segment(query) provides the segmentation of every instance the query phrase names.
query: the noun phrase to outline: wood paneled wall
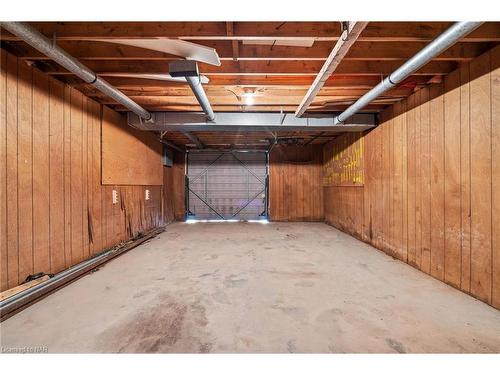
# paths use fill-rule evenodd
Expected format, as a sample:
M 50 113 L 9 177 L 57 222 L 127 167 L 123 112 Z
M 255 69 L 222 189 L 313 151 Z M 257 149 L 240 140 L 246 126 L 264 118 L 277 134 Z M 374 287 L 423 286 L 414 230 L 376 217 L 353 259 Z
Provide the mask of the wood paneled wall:
M 325 221 L 329 224 L 343 231 L 359 238 L 362 234 L 364 217 L 363 186 L 324 186 L 324 197 L 325 203 L 324 207 L 325 217 Z
M 1 290 L 17 286 L 29 275 L 40 272 L 57 273 L 145 230 L 162 225 L 162 186 L 101 186 L 101 133 L 102 107 L 79 92 L 27 65 L 16 57 L 1 50 L 0 105 L 0 234 Z M 112 190 L 117 190 L 119 199 L 117 204 L 112 203 Z M 151 192 L 151 200 L 145 201 L 144 191 L 147 187 Z
M 164 187 L 164 204 L 165 220 L 167 223 L 176 220 L 184 220 L 185 216 L 185 154 L 175 150 L 173 150 L 173 163 L 172 167 L 164 167 L 163 181 Z
M 496 47 L 445 77 L 444 82 L 417 91 L 412 96 L 383 112 L 380 126 L 365 135 L 365 184 L 360 194 L 337 195 L 325 195 L 325 210 L 331 224 L 348 226 L 351 233 L 393 256 L 495 307 L 500 309 L 500 47 Z M 355 216 L 361 219 L 351 223 L 348 219 Z
M 269 159 L 269 203 L 270 219 L 274 221 L 318 221 L 323 220 L 323 196 L 321 176 L 323 155 L 321 146 L 277 146 L 272 149 Z

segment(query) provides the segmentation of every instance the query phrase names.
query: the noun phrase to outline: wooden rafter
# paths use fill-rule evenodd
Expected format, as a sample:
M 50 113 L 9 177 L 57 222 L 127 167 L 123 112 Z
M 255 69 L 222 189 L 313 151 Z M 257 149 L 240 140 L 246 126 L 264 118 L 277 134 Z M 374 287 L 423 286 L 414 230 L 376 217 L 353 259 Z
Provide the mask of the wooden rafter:
M 231 41 L 232 47 L 232 58 L 234 61 L 238 61 L 239 57 L 239 44 L 238 40 L 233 40 Z M 233 36 L 234 34 L 234 23 L 232 22 L 226 22 L 226 27 L 227 35 L 229 36 Z
M 52 35 L 56 31 L 58 40 L 78 40 L 82 38 L 117 38 L 124 37 L 147 38 L 155 37 L 160 38 L 166 38 L 170 37 L 188 40 L 263 40 L 313 38 L 317 41 L 337 41 L 340 35 L 340 28 L 337 22 L 259 22 L 257 27 L 255 22 L 234 22 L 234 36 L 227 35 L 225 22 L 56 22 L 34 22 L 33 25 L 45 35 Z M 378 42 L 429 42 L 449 27 L 453 22 L 371 22 L 366 29 L 359 41 Z M 500 41 L 500 29 L 497 22 L 488 22 L 467 36 L 463 41 L 476 42 Z M 19 40 L 7 32 L 2 31 L 1 40 Z
M 208 76 L 237 75 L 241 76 L 250 75 L 316 76 L 322 67 L 323 63 L 319 61 L 223 61 L 220 67 L 201 63 L 199 65 L 200 73 Z M 167 63 L 160 61 L 87 61 L 85 65 L 97 73 L 104 75 L 108 73 L 114 74 L 119 73 L 141 73 L 164 74 L 168 71 Z M 360 76 L 369 75 L 387 75 L 399 67 L 404 61 L 351 61 L 340 63 L 335 72 L 340 75 Z M 457 65 L 452 61 L 433 61 L 418 70 L 414 75 L 433 75 L 446 74 L 455 69 Z M 47 69 L 41 68 L 49 74 L 60 75 L 73 74 L 56 64 L 51 64 Z
M 277 60 L 282 61 L 325 61 L 331 50 L 332 42 L 315 42 L 312 47 L 297 47 L 272 45 L 251 45 L 245 44 L 238 46 L 237 41 L 201 41 L 200 44 L 216 49 L 221 60 L 234 60 L 234 55 L 241 61 Z M 177 59 L 179 57 L 151 50 L 122 45 L 115 45 L 107 43 L 86 41 L 61 41 L 57 44 L 74 57 L 84 62 L 93 60 L 98 61 L 117 60 L 132 61 L 136 60 L 143 61 L 168 61 Z M 422 42 L 407 43 L 391 42 L 382 43 L 376 42 L 363 42 L 358 42 L 351 47 L 348 54 L 344 57 L 344 61 L 389 61 L 406 60 L 414 55 L 427 44 Z M 490 43 L 457 43 L 434 59 L 434 61 L 469 61 L 491 48 Z M 23 52 L 21 58 L 25 60 L 45 61 L 50 59 L 33 48 L 29 47 L 22 42 L 3 42 L 7 48 Z

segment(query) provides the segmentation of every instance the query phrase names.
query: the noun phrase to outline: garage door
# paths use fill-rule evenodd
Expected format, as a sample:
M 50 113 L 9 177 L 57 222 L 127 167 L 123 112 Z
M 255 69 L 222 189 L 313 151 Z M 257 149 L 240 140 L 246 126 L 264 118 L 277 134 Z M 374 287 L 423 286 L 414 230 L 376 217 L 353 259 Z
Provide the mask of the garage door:
M 258 220 L 267 218 L 268 175 L 267 160 L 267 153 L 254 151 L 249 152 L 237 151 L 214 152 L 210 151 L 191 151 L 188 153 L 186 182 L 188 215 L 188 219 L 213 220 Z

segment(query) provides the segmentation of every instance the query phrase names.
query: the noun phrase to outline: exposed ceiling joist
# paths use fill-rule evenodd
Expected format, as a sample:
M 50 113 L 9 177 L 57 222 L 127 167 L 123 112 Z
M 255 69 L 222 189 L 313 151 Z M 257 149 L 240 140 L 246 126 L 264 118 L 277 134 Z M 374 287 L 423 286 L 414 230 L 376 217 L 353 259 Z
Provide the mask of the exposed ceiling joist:
M 302 116 L 312 103 L 324 84 L 337 68 L 341 62 L 367 25 L 367 22 L 350 22 L 345 23 L 346 26 L 340 38 L 335 45 L 316 78 L 294 114 L 298 117 Z
M 317 41 L 336 41 L 340 35 L 340 29 L 338 23 L 330 22 L 259 22 L 257 28 L 254 22 L 234 22 L 234 36 L 227 36 L 225 22 L 88 22 L 33 22 L 33 26 L 49 37 L 56 32 L 58 40 L 80 40 L 84 38 L 127 38 L 131 37 L 140 38 L 177 38 L 187 40 L 264 40 L 313 38 Z M 419 23 L 397 22 L 371 22 L 359 41 L 404 42 L 429 42 L 450 26 L 453 22 L 427 22 Z M 500 29 L 497 22 L 491 22 L 484 25 L 466 37 L 463 41 L 470 42 L 500 41 Z M 19 40 L 7 32 L 0 37 L 4 40 Z
M 275 45 L 254 45 L 240 44 L 236 41 L 200 41 L 200 44 L 216 49 L 221 60 L 233 60 L 236 54 L 238 60 L 245 61 L 273 60 L 288 61 L 298 60 L 311 61 L 325 61 L 331 51 L 332 42 L 315 42 L 312 47 L 296 47 Z M 147 60 L 168 61 L 180 58 L 173 55 L 152 50 L 125 45 L 118 45 L 94 41 L 71 41 L 59 40 L 58 45 L 74 57 L 82 61 L 89 60 L 104 61 L 108 60 L 143 61 Z M 357 43 L 352 47 L 344 58 L 345 61 L 369 60 L 379 61 L 406 60 L 423 48 L 427 44 L 422 42 L 407 43 L 393 42 L 360 42 L 358 37 Z M 490 43 L 458 43 L 434 59 L 436 61 L 445 60 L 460 61 L 469 61 L 490 48 Z M 49 60 L 49 58 L 19 41 L 2 42 L 6 46 L 22 52 L 22 60 Z
M 232 47 L 232 58 L 234 61 L 238 61 L 239 57 L 239 43 L 236 39 L 231 41 Z M 234 22 L 226 22 L 226 27 L 227 35 L 229 36 L 233 36 L 234 34 Z
M 183 134 L 196 145 L 197 148 L 202 149 L 205 147 L 205 146 L 201 140 L 196 136 L 188 131 L 182 131 Z
M 210 80 L 216 76 L 232 75 L 237 76 L 270 75 L 287 76 L 316 76 L 324 64 L 320 61 L 227 61 L 223 61 L 220 67 L 204 64 L 199 64 L 200 73 L 207 76 Z M 168 72 L 168 67 L 165 61 L 134 61 L 115 60 L 111 61 L 86 61 L 85 65 L 102 76 L 116 75 L 120 73 L 129 73 L 164 74 Z M 336 69 L 335 74 L 355 76 L 389 74 L 400 66 L 404 61 L 399 60 L 395 61 L 342 61 Z M 428 75 L 447 74 L 456 68 L 457 64 L 452 61 L 432 61 L 415 73 L 417 75 Z M 40 68 L 50 75 L 65 75 L 72 74 L 63 68 L 49 62 L 46 67 L 40 64 Z

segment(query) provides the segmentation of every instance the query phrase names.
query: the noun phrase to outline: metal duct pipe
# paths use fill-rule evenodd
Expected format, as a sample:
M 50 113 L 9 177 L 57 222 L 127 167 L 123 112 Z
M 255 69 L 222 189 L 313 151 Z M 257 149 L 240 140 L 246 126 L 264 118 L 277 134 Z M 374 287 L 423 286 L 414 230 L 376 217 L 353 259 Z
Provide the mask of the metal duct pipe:
M 30 26 L 21 22 L 1 22 L 1 26 L 27 43 L 68 70 L 76 75 L 87 83 L 91 84 L 106 95 L 120 103 L 143 119 L 147 121 L 151 119 L 152 115 L 138 104 L 120 91 L 101 78 L 95 73 L 63 50 L 52 41 Z
M 209 121 L 215 121 L 215 115 L 201 83 L 200 77 L 186 76 L 186 79 L 193 92 Z
M 364 95 L 342 113 L 334 118 L 334 124 L 340 124 L 363 108 L 378 97 L 401 82 L 410 75 L 419 69 L 435 57 L 457 42 L 460 39 L 471 32 L 484 22 L 457 22 L 440 35 L 400 67 L 392 73 L 370 91 Z

